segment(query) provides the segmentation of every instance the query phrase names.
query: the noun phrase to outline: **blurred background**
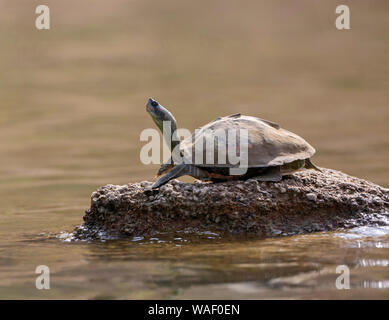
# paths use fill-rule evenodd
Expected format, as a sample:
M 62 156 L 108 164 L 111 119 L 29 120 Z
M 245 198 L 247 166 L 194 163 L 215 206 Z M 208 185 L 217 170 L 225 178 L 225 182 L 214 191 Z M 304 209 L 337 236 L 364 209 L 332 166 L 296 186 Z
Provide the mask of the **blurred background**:
M 36 253 L 15 253 L 13 244 L 38 233 L 68 230 L 82 222 L 82 212 L 88 207 L 90 194 L 100 185 L 125 183 L 153 179 L 158 166 L 144 166 L 138 158 L 143 143 L 139 141 L 140 131 L 155 126 L 144 108 L 150 95 L 172 111 L 181 127 L 192 130 L 216 117 L 238 112 L 271 120 L 302 136 L 317 149 L 313 160 L 317 165 L 342 171 L 389 187 L 389 127 L 389 56 L 388 1 L 321 1 L 317 0 L 283 1 L 239 1 L 229 0 L 199 1 L 103 0 L 31 1 L 1 0 L 0 5 L 0 180 L 1 250 L 5 250 L 0 261 L 0 276 L 6 277 L 11 271 L 18 275 L 14 265 L 22 262 L 34 265 Z M 335 7 L 341 4 L 349 4 L 351 12 L 351 30 L 340 31 L 335 28 Z M 35 29 L 35 9 L 38 4 L 48 4 L 51 15 L 51 30 Z

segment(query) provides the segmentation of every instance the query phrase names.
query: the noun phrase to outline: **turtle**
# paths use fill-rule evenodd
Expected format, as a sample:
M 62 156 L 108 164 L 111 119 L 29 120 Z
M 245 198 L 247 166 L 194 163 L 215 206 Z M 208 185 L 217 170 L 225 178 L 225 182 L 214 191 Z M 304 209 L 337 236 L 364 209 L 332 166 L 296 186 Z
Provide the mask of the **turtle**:
M 229 162 L 219 164 L 195 163 L 184 161 L 180 163 L 173 161 L 173 157 L 166 162 L 162 164 L 157 174 L 158 180 L 152 185 L 153 189 L 159 188 L 172 179 L 187 175 L 191 176 L 200 180 L 218 182 L 233 180 L 243 180 L 255 177 L 258 181 L 275 182 L 281 181 L 283 176 L 291 174 L 302 169 L 313 169 L 321 172 L 320 168 L 314 165 L 310 159 L 315 154 L 315 150 L 309 143 L 299 136 L 282 128 L 275 122 L 251 116 L 246 116 L 239 113 L 217 118 L 195 131 L 192 136 L 182 141 L 178 139 L 176 134 L 177 122 L 172 114 L 156 100 L 149 98 L 145 108 L 163 134 L 164 138 L 171 151 L 175 150 L 179 152 L 181 156 L 185 153 L 193 154 L 194 144 L 199 139 L 207 138 L 214 139 L 216 130 L 246 129 L 248 133 L 248 158 L 246 170 L 240 174 L 231 174 L 231 167 L 237 167 Z M 167 135 L 163 130 L 163 121 L 170 123 L 172 134 Z M 211 151 L 217 153 L 217 143 Z

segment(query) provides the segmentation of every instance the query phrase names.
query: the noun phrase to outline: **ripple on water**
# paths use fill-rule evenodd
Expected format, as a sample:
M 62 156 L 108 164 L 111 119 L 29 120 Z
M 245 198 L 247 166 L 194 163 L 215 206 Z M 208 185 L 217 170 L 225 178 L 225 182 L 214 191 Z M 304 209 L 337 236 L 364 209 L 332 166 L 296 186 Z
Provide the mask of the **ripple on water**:
M 389 288 L 389 280 L 385 280 L 383 281 L 365 281 L 362 283 L 362 287 L 365 288 L 381 289 L 385 289 Z
M 389 260 L 387 259 L 377 259 L 379 260 L 371 259 L 362 259 L 360 260 L 359 260 L 356 266 L 357 267 L 388 267 L 389 265 Z
M 189 243 L 195 241 L 201 241 L 208 240 L 221 239 L 221 235 L 217 233 L 209 231 L 190 231 L 185 230 L 169 233 L 160 233 L 151 237 L 136 236 L 131 239 L 132 242 L 136 242 L 140 244 L 163 244 L 161 243 L 175 244 L 179 246 L 184 243 Z
M 345 230 L 339 233 L 335 233 L 335 236 L 339 237 L 343 239 L 350 240 L 362 238 L 376 237 L 380 237 L 389 235 L 389 226 L 364 226 L 362 227 L 358 227 L 347 230 Z

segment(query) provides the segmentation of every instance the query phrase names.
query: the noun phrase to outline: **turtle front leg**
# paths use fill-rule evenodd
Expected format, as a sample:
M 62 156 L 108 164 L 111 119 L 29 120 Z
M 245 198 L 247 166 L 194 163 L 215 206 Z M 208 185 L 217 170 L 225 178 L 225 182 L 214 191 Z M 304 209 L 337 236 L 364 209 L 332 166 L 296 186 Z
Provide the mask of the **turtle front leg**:
M 152 188 L 155 189 L 165 184 L 172 179 L 187 175 L 189 175 L 195 178 L 203 180 L 209 180 L 209 174 L 205 171 L 193 165 L 183 163 L 175 166 L 158 180 L 153 184 Z
M 162 164 L 157 173 L 156 177 L 162 176 L 161 175 L 166 173 L 171 170 L 174 166 L 172 159 L 170 157 L 170 161 L 168 161 Z

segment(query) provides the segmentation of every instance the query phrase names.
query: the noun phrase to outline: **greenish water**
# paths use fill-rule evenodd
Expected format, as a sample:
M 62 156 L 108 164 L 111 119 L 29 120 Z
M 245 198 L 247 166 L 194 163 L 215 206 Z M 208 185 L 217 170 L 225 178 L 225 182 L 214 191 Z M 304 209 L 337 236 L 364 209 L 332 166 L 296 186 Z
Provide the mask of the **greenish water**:
M 172 111 L 181 127 L 193 129 L 219 116 L 239 112 L 272 120 L 307 139 L 318 150 L 313 159 L 319 166 L 337 169 L 389 187 L 388 144 L 389 97 L 388 93 L 389 39 L 387 28 L 388 3 L 377 1 L 373 6 L 363 1 L 352 3 L 353 30 L 339 33 L 333 26 L 336 2 L 287 4 L 283 1 L 248 1 L 245 6 L 232 2 L 225 2 L 137 1 L 117 1 L 109 6 L 103 1 L 83 2 L 48 1 L 52 14 L 52 30 L 38 32 L 33 25 L 35 1 L 0 1 L 0 42 L 2 49 L 0 66 L 0 299 L 153 298 L 309 298 L 389 298 L 389 229 L 369 227 L 353 230 L 264 239 L 237 237 L 221 237 L 216 234 L 168 234 L 150 238 L 100 242 L 67 242 L 67 234 L 82 222 L 83 213 L 89 206 L 90 194 L 102 184 L 118 184 L 153 179 L 158 166 L 145 166 L 139 162 L 140 131 L 155 126 L 145 111 L 146 98 L 153 96 Z M 35 268 L 39 265 L 47 265 L 51 272 L 51 290 L 37 290 Z M 350 268 L 350 290 L 336 290 L 336 266 L 344 264 Z

